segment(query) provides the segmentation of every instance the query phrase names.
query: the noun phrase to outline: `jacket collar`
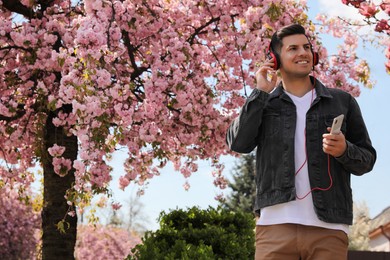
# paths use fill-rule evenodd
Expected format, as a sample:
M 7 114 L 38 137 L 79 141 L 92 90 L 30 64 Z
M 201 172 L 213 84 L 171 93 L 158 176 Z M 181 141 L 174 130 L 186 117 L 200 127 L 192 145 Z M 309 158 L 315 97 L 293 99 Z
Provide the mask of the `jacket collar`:
M 312 76 L 310 76 L 310 79 L 313 83 L 315 80 L 315 88 L 317 97 L 333 98 L 333 97 L 328 88 L 323 85 L 322 82 L 321 82 Z M 280 82 L 273 92 L 270 93 L 270 99 L 277 98 L 281 98 L 285 95 L 285 91 L 284 91 L 282 82 Z

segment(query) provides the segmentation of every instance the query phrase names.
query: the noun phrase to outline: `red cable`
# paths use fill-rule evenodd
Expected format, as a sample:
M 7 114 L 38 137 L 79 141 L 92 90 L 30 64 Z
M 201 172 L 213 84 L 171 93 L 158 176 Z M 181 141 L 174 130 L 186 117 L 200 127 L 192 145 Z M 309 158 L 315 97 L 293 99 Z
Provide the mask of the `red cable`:
M 310 190 L 307 194 L 302 197 L 299 197 L 296 193 L 296 198 L 300 200 L 302 200 L 315 190 L 326 191 L 330 189 L 333 185 L 333 179 L 331 175 L 330 168 L 330 158 L 329 154 L 327 155 L 328 159 L 328 175 L 330 180 L 330 184 L 327 188 L 315 187 Z M 305 150 L 305 160 L 303 163 L 296 172 L 295 175 L 296 176 L 302 169 L 307 162 L 306 135 L 306 128 L 305 128 L 304 132 L 304 136 L 305 142 L 304 140 Z M 311 107 L 313 101 L 314 91 L 314 85 L 313 83 L 311 102 L 310 107 Z
M 333 185 L 333 179 L 331 175 L 330 168 L 330 158 L 329 154 L 327 155 L 328 159 L 328 174 L 330 181 L 330 183 L 328 187 L 326 188 L 316 187 L 311 189 L 307 194 L 302 197 L 299 197 L 296 193 L 296 198 L 300 200 L 302 200 L 308 196 L 311 193 L 315 190 L 326 191 L 328 191 Z M 304 164 L 300 167 L 299 172 L 302 168 Z M 294 175 L 296 176 L 298 173 L 298 172 Z M 305 164 L 307 160 L 306 158 L 305 162 Z

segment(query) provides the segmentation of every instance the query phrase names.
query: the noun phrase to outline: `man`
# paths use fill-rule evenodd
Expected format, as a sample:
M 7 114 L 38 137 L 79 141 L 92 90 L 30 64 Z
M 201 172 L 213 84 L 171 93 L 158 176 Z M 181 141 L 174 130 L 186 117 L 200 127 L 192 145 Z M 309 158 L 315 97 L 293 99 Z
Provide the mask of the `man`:
M 372 145 L 357 102 L 350 94 L 337 89 L 327 88 L 320 82 L 309 75 L 317 62 L 317 57 L 302 26 L 294 24 L 280 29 L 272 37 L 269 52 L 269 58 L 256 73 L 256 86 L 243 107 L 239 116 L 231 125 L 227 134 L 227 142 L 231 150 L 241 153 L 248 153 L 256 148 L 256 184 L 257 188 L 255 210 L 261 213 L 256 228 L 256 259 L 326 259 L 346 259 L 348 244 L 348 225 L 352 225 L 352 193 L 350 185 L 350 174 L 360 175 L 371 171 L 376 160 L 376 152 Z M 341 114 L 345 115 L 340 132 L 332 135 L 330 131 L 333 119 Z M 276 88 L 276 69 L 280 71 L 281 81 Z

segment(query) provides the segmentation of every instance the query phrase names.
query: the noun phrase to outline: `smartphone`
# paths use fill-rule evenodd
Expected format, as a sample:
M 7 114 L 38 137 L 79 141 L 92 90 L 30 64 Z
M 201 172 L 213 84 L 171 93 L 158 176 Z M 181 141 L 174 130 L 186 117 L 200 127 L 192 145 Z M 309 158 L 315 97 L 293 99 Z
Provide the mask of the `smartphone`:
M 343 114 L 342 114 L 338 116 L 333 119 L 333 121 L 330 133 L 333 134 L 337 134 L 341 132 L 341 127 L 343 122 L 344 116 Z

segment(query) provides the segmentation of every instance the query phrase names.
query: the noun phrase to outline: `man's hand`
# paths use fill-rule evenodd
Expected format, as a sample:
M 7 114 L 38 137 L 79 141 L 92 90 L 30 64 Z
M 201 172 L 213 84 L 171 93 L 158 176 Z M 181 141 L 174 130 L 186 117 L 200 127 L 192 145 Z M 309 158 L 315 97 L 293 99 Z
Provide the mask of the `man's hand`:
M 347 146 L 344 134 L 341 132 L 337 134 L 330 134 L 330 133 L 323 134 L 323 151 L 328 154 L 334 157 L 339 157 L 343 155 L 345 153 Z M 331 128 L 329 126 L 328 129 L 329 133 L 330 132 Z
M 257 89 L 270 93 L 275 87 L 276 86 L 277 78 L 276 72 L 273 68 L 274 63 L 270 60 L 267 60 L 266 62 L 261 65 L 259 69 L 256 73 L 256 85 Z M 271 80 L 267 79 L 269 74 Z

